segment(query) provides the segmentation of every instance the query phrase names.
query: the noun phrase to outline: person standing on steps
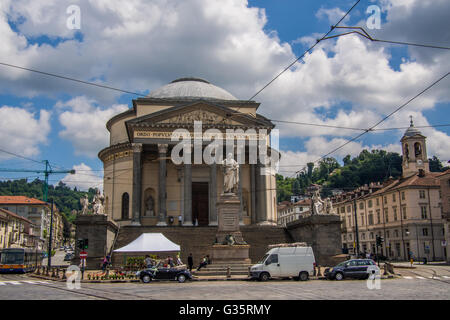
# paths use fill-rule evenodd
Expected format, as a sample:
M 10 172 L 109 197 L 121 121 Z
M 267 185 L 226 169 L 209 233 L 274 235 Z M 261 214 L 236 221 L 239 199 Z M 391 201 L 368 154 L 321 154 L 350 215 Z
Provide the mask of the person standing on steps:
M 188 263 L 189 271 L 192 272 L 193 264 L 193 260 L 192 253 L 190 253 L 188 259 Z

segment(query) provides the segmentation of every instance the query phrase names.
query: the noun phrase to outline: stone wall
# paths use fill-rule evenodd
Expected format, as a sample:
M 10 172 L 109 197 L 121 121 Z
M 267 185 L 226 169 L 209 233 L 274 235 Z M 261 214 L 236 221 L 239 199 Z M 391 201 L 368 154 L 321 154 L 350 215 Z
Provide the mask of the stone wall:
M 334 256 L 342 253 L 341 234 L 341 221 L 339 216 L 335 215 L 311 215 L 287 224 L 287 229 L 289 233 L 296 242 L 305 242 L 313 248 L 317 265 L 324 266 L 331 266 L 335 264 L 335 259 L 331 258 Z
M 170 240 L 181 246 L 181 260 L 186 264 L 189 253 L 193 253 L 194 265 L 198 264 L 203 256 L 209 254 L 211 257 L 211 248 L 214 243 L 217 231 L 217 227 L 179 227 L 175 226 L 171 227 L 139 227 L 127 226 L 121 228 L 115 246 L 115 250 L 128 244 L 139 237 L 142 233 L 149 232 L 154 232 L 161 233 Z M 269 226 L 241 226 L 240 230 L 245 241 L 250 245 L 249 256 L 252 262 L 256 263 L 268 251 L 267 246 L 271 244 L 290 242 L 293 241 L 284 228 Z M 125 254 L 113 253 L 112 258 L 113 264 L 123 264 L 125 260 Z M 165 256 L 161 252 L 160 257 Z
M 76 239 L 88 239 L 88 249 L 84 250 L 88 253 L 87 262 L 87 269 L 99 269 L 105 255 L 109 253 L 113 244 L 118 228 L 116 224 L 108 219 L 108 217 L 104 215 L 78 215 L 74 223 L 76 226 Z M 81 250 L 76 245 L 75 252 L 75 257 L 72 261 L 72 263 L 77 265 L 80 263 L 79 254 Z

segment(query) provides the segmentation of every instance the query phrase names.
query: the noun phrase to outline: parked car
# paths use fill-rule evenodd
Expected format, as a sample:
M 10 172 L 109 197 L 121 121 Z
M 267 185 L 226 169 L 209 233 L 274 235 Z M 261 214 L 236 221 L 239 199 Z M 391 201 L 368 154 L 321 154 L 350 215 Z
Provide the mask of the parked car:
M 67 253 L 64 258 L 64 261 L 70 261 L 74 258 L 74 254 L 72 253 Z
M 351 259 L 338 264 L 334 267 L 325 269 L 324 276 L 328 279 L 342 280 L 346 278 L 350 278 L 367 279 L 370 274 L 380 274 L 380 269 L 373 260 L 369 259 Z
M 148 283 L 154 280 L 175 280 L 181 283 L 185 282 L 187 280 L 191 280 L 192 276 L 189 271 L 185 268 L 173 267 L 156 267 L 154 268 L 150 268 L 137 272 L 136 274 L 140 279 L 144 283 Z
M 264 256 L 258 264 L 252 266 L 250 270 L 250 278 L 266 281 L 270 278 L 289 278 L 291 277 L 295 280 L 300 280 L 304 281 L 308 280 L 309 276 L 313 275 L 315 264 L 315 259 L 312 247 L 300 246 L 290 246 L 286 247 L 278 247 L 270 249 Z

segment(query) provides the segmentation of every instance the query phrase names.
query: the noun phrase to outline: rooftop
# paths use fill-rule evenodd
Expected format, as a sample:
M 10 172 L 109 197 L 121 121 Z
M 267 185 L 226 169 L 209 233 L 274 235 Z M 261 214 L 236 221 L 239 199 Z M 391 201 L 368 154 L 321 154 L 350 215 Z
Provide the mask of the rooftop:
M 40 200 L 34 198 L 30 198 L 25 196 L 0 196 L 0 204 L 40 204 L 45 205 L 46 203 Z
M 164 86 L 152 92 L 147 96 L 151 98 L 172 99 L 200 99 L 227 100 L 239 100 L 227 91 L 219 87 L 212 84 L 206 80 L 192 77 L 188 77 L 186 78 L 179 78 Z

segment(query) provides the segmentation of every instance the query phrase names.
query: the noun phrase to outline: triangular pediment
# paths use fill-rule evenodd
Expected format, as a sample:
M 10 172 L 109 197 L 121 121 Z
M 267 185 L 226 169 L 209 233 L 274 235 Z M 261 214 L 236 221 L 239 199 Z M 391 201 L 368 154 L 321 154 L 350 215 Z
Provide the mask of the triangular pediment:
M 221 126 L 265 127 L 273 127 L 272 124 L 264 119 L 256 118 L 250 115 L 243 113 L 237 113 L 233 109 L 207 102 L 202 101 L 185 105 L 177 106 L 149 114 L 127 121 L 127 126 L 163 126 L 167 125 L 180 127 L 193 126 L 194 121 L 201 121 L 204 126 Z

